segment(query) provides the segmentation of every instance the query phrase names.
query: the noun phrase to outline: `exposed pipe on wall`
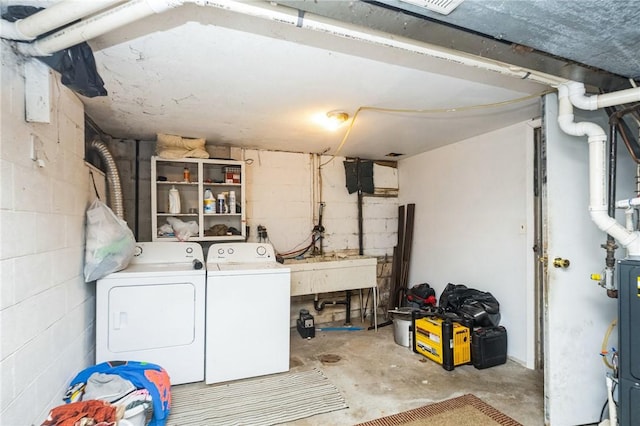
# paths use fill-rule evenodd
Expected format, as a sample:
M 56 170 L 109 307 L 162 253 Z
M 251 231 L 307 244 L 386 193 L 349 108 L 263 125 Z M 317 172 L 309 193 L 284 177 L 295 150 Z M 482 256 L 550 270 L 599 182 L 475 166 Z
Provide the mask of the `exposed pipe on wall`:
M 109 203 L 111 208 L 118 217 L 124 220 L 124 206 L 122 189 L 120 179 L 115 161 L 106 144 L 97 137 L 96 137 L 91 141 L 90 148 L 96 151 L 104 162 L 105 163 L 107 180 L 109 184 Z
M 617 171 L 617 135 L 615 126 L 610 125 L 609 134 L 609 139 L 608 162 L 609 166 L 608 181 L 608 210 L 607 212 L 610 217 L 615 218 L 616 185 L 617 181 L 616 177 Z M 607 234 L 607 238 L 606 243 L 600 246 L 606 250 L 604 277 L 603 287 L 607 290 L 607 296 L 617 299 L 618 293 L 613 282 L 613 277 L 615 265 L 615 252 L 618 247 L 614 239 L 611 235 Z M 626 222 L 626 228 L 629 232 L 634 230 Z
M 589 189 L 590 195 L 589 208 L 592 220 L 599 228 L 616 239 L 623 246 L 627 249 L 627 253 L 630 258 L 640 258 L 640 233 L 636 230 L 631 232 L 608 215 L 608 206 L 605 193 L 606 183 L 606 135 L 603 129 L 595 123 L 587 122 L 574 122 L 573 105 L 587 109 L 595 109 L 622 103 L 630 102 L 634 99 L 640 100 L 640 87 L 602 95 L 585 96 L 585 88 L 583 83 L 571 82 L 558 86 L 558 97 L 559 105 L 558 122 L 560 127 L 565 133 L 575 136 L 587 136 L 589 147 Z
M 139 202 L 140 194 L 139 196 L 140 182 L 140 140 L 136 139 L 135 142 L 135 166 L 134 173 L 135 177 L 134 179 L 135 185 L 134 192 L 135 190 L 134 205 L 134 235 L 136 240 L 139 241 Z

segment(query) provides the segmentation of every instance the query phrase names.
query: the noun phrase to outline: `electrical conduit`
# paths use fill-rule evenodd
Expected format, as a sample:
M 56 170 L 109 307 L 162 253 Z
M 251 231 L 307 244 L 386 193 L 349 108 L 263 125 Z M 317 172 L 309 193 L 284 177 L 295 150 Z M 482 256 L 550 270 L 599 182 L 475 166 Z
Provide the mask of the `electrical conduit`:
M 608 207 L 605 192 L 606 184 L 606 135 L 603 129 L 595 123 L 587 122 L 574 122 L 573 105 L 596 109 L 603 104 L 609 104 L 614 99 L 627 101 L 635 95 L 630 95 L 626 89 L 624 95 L 618 96 L 614 93 L 608 94 L 604 102 L 598 102 L 598 97 L 602 98 L 607 95 L 596 95 L 589 97 L 584 96 L 584 84 L 573 82 L 562 84 L 558 87 L 559 104 L 558 123 L 561 129 L 566 133 L 573 136 L 587 136 L 589 147 L 589 179 L 590 197 L 589 208 L 592 221 L 603 231 L 615 238 L 621 245 L 625 247 L 630 258 L 640 258 L 640 233 L 636 231 L 630 231 L 607 214 Z M 636 92 L 640 100 L 640 89 L 630 89 Z

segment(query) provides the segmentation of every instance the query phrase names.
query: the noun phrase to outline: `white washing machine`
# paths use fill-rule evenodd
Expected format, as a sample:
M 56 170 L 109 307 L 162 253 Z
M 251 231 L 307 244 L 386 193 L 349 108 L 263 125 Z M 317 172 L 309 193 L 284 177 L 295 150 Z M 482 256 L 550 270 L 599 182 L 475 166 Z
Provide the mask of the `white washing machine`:
M 290 308 L 290 269 L 276 262 L 274 248 L 268 243 L 216 243 L 210 247 L 207 256 L 207 277 L 205 383 L 210 384 L 289 371 Z
M 114 360 L 126 360 L 145 361 L 160 365 L 168 372 L 172 384 L 196 382 L 204 380 L 205 313 L 206 273 L 202 248 L 199 244 L 190 242 L 151 242 L 136 244 L 135 256 L 126 269 L 109 275 L 97 281 L 96 300 L 96 363 Z

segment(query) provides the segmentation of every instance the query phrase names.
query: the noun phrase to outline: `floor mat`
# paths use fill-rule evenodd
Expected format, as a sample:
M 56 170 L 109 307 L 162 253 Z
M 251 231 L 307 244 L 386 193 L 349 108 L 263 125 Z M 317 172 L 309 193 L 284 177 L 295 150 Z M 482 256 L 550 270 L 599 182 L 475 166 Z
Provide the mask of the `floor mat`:
M 241 425 L 274 425 L 349 407 L 337 389 L 323 374 L 320 370 L 314 369 L 307 371 L 282 373 L 221 384 L 207 385 L 203 382 L 172 387 L 172 396 L 171 411 L 167 422 L 168 426 Z
M 522 426 L 520 423 L 487 404 L 472 394 L 467 394 L 462 396 L 411 410 L 362 423 L 356 426 L 420 426 L 424 425 L 453 426 Z

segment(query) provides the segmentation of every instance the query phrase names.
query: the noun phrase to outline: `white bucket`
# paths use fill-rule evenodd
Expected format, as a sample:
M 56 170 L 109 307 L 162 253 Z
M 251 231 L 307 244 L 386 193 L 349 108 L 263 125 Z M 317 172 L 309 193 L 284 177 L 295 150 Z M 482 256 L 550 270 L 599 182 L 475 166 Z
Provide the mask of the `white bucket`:
M 396 344 L 410 348 L 412 343 L 412 333 L 411 329 L 412 321 L 412 317 L 411 312 L 416 309 L 411 308 L 398 308 L 398 309 L 391 311 L 394 329 L 394 340 Z

